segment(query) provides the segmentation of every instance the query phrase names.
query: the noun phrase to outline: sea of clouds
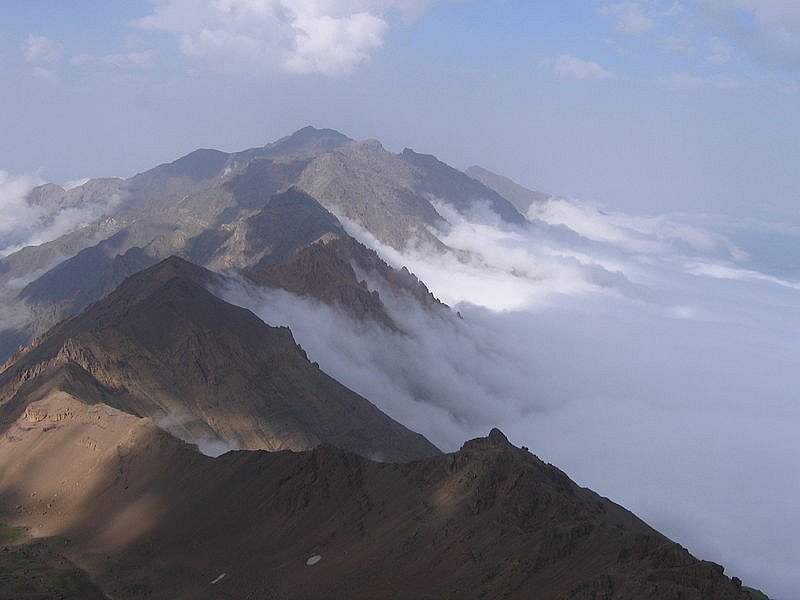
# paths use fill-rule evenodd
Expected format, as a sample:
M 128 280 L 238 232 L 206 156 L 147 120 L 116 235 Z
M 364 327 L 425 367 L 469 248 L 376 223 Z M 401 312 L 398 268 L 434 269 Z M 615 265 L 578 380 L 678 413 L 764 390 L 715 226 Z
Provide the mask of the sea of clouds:
M 300 344 L 324 370 L 448 452 L 497 425 L 514 441 L 566 471 L 576 481 L 616 500 L 701 557 L 725 564 L 728 572 L 778 598 L 789 598 L 800 586 L 800 524 L 793 519 L 800 502 L 800 454 L 797 356 L 800 327 L 800 282 L 791 279 L 792 265 L 783 265 L 756 243 L 756 255 L 741 242 L 780 232 L 782 244 L 798 244 L 798 231 L 789 226 L 683 214 L 642 217 L 607 212 L 587 203 L 555 198 L 532 207 L 526 226 L 510 227 L 483 206 L 464 217 L 441 203 L 436 207 L 451 225 L 438 235 L 454 252 L 415 247 L 402 252 L 386 246 L 350 222 L 347 230 L 396 267 L 406 266 L 464 317 L 426 311 L 406 298 L 395 296 L 367 273 L 362 273 L 404 333 L 393 333 L 367 323 L 356 323 L 331 307 L 280 291 L 229 286 L 224 297 L 252 309 L 269 324 L 290 326 Z

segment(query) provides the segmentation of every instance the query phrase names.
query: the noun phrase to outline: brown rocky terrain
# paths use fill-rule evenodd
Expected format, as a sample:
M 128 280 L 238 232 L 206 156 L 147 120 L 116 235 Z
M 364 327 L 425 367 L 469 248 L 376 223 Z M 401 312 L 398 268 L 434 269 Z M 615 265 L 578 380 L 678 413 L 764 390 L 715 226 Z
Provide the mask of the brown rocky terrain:
M 98 401 L 84 401 L 86 375 L 72 365 L 61 368 L 28 393 L 24 410 L 4 411 L 0 449 L 0 504 L 5 523 L 26 527 L 41 544 L 88 572 L 93 583 L 114 599 L 143 598 L 270 598 L 275 599 L 358 598 L 535 598 L 544 600 L 625 599 L 747 600 L 754 596 L 724 574 L 721 566 L 698 560 L 622 508 L 577 485 L 558 469 L 511 445 L 499 431 L 465 444 L 459 452 L 405 464 L 377 463 L 327 445 L 305 452 L 231 452 L 213 460 L 157 428 L 151 419 L 137 417 Z
M 117 290 L 76 317 L 65 320 L 12 359 L 0 373 L 0 400 L 9 410 L 22 409 L 33 386 L 52 371 L 69 367 L 86 375 L 80 381 L 100 401 L 137 416 L 149 417 L 180 437 L 218 448 L 287 449 L 303 450 L 326 442 L 365 455 L 398 461 L 415 459 L 439 453 L 433 445 L 380 412 L 373 404 L 334 381 L 309 360 L 288 329 L 270 327 L 248 311 L 226 303 L 206 290 L 217 275 L 174 257 L 127 279 Z

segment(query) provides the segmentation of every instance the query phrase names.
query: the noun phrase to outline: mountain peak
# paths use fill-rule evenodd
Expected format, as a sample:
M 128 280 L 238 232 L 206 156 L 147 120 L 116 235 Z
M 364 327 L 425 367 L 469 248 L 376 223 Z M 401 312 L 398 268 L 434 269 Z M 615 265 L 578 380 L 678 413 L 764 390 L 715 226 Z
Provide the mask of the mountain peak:
M 216 177 L 222 171 L 231 156 L 224 152 L 213 149 L 202 148 L 193 151 L 186 155 L 170 163 L 158 167 L 174 176 L 182 176 L 187 177 L 193 181 L 198 182 Z
M 317 128 L 311 125 L 308 125 L 296 131 L 289 136 L 294 138 L 307 137 L 305 138 L 313 137 L 330 136 L 350 139 L 348 137 L 336 130 L 329 128 Z
M 213 281 L 216 277 L 214 273 L 204 268 L 200 267 L 177 256 L 172 255 L 151 267 L 144 269 L 127 278 L 112 295 L 118 295 L 131 292 L 134 288 L 148 288 L 157 287 L 172 279 L 179 278 L 203 286 Z
M 487 438 L 486 437 L 487 441 L 496 446 L 503 445 L 509 445 L 510 443 L 508 439 L 502 431 L 494 426 L 491 430 Z
M 486 437 L 479 437 L 468 441 L 464 443 L 460 451 L 473 451 L 482 452 L 494 450 L 517 450 L 517 447 L 512 444 L 501 430 L 495 427 L 489 433 Z
M 349 137 L 333 129 L 319 129 L 312 126 L 307 126 L 293 133 L 265 146 L 268 155 L 297 155 L 301 156 L 312 155 L 332 150 L 342 146 L 352 141 Z

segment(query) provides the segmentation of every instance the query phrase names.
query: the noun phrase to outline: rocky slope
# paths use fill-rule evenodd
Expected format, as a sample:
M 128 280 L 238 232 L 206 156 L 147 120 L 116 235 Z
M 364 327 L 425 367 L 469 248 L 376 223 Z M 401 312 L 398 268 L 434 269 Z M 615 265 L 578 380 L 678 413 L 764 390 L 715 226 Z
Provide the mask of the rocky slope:
M 376 139 L 352 143 L 314 158 L 304 169 L 297 184 L 335 214 L 360 226 L 385 244 L 400 249 L 407 245 L 421 243 L 438 247 L 442 244 L 435 235 L 436 229 L 446 227 L 446 222 L 433 206 L 436 201 L 448 203 L 461 212 L 468 212 L 476 202 L 485 202 L 505 220 L 514 224 L 525 220 L 509 201 L 477 181 L 439 161 L 434 156 L 419 154 L 407 148 L 399 155 L 386 151 Z
M 136 415 L 151 418 L 180 438 L 193 440 L 208 448 L 293 449 L 302 451 L 326 442 L 365 455 L 398 461 L 416 459 L 438 453 L 437 449 L 421 436 L 410 431 L 380 412 L 373 404 L 334 381 L 308 359 L 287 328 L 271 328 L 248 311 L 226 303 L 205 289 L 218 276 L 175 257 L 128 278 L 118 289 L 77 316 L 62 322 L 12 359 L 0 373 L 0 402 L 10 410 L 24 405 L 41 380 L 51 372 L 71 365 L 91 378 L 82 384 L 106 404 Z
M 619 506 L 571 482 L 564 473 L 511 445 L 499 431 L 467 443 L 456 453 L 405 464 L 377 463 L 327 445 L 308 452 L 232 452 L 212 460 L 158 429 L 150 420 L 113 408 L 96 396 L 83 402 L 91 378 L 75 365 L 64 365 L 28 395 L 25 406 L 11 413 L 3 407 L 0 446 L 0 516 L 6 523 L 24 527 L 91 575 L 93 582 L 112 598 L 244 598 L 299 599 L 326 598 L 395 598 L 404 599 L 535 598 L 543 600 L 636 599 L 747 600 L 753 597 L 717 565 L 699 560 Z

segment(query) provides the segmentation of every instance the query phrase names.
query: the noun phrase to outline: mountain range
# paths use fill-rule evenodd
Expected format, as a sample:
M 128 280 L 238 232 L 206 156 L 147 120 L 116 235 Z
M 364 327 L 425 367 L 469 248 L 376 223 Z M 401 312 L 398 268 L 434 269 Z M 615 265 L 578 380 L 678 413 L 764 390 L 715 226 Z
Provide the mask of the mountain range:
M 407 149 L 396 155 L 374 140 L 355 141 L 335 131 L 308 127 L 263 147 L 232 153 L 204 149 L 127 179 L 95 179 L 69 190 L 50 184 L 33 189 L 26 202 L 56 216 L 63 210 L 84 211 L 87 217 L 76 229 L 45 243 L 21 249 L 0 260 L 0 298 L 4 306 L 0 344 L 0 502 L 3 598 L 341 598 L 742 599 L 763 597 L 725 575 L 722 567 L 696 558 L 620 506 L 576 485 L 563 472 L 510 443 L 498 429 L 448 454 L 331 377 L 300 348 L 288 327 L 270 326 L 253 313 L 230 302 L 225 289 L 277 290 L 325 305 L 369 331 L 409 335 L 387 307 L 387 300 L 401 298 L 447 325 L 460 318 L 406 268 L 395 269 L 358 239 L 368 238 L 389 249 L 423 248 L 433 253 L 446 251 L 447 210 L 467 215 L 477 207 L 489 208 L 509 229 L 524 223 L 527 209 L 548 197 L 476 166 L 462 172 L 430 156 Z

